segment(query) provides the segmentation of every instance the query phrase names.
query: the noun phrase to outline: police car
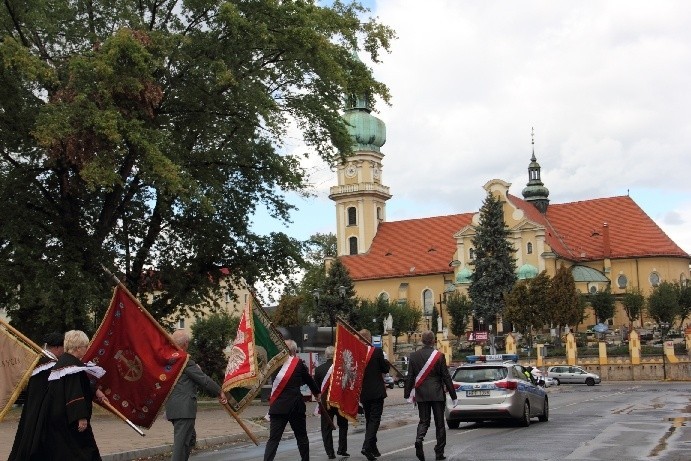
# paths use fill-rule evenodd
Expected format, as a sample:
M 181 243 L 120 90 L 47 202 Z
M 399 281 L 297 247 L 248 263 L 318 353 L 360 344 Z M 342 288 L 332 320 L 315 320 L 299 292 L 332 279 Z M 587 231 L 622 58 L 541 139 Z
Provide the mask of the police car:
M 458 428 L 461 422 L 475 422 L 491 420 L 513 420 L 524 426 L 529 426 L 532 418 L 537 417 L 542 423 L 549 420 L 549 406 L 547 394 L 543 388 L 532 382 L 521 365 L 517 364 L 518 356 L 513 354 L 467 356 L 468 363 L 458 367 L 452 377 L 458 398 L 456 406 L 447 394 L 445 414 L 447 424 L 450 429 Z

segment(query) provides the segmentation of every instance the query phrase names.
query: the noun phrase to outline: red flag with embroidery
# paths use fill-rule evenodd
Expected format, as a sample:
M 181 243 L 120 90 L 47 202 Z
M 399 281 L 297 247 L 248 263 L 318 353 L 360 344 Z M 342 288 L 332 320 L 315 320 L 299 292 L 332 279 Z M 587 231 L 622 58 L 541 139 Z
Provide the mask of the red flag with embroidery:
M 351 421 L 357 420 L 359 400 L 366 366 L 373 352 L 373 348 L 350 326 L 339 320 L 336 331 L 336 343 L 334 355 L 334 369 L 332 373 L 329 393 L 326 401 L 331 407 L 338 408 L 340 414 Z
M 148 429 L 152 425 L 187 363 L 188 355 L 173 343 L 172 339 L 123 286 L 117 285 L 109 308 L 82 361 L 91 361 L 105 369 L 107 373 L 97 381 L 98 386 L 108 398 L 110 403 L 134 423 Z

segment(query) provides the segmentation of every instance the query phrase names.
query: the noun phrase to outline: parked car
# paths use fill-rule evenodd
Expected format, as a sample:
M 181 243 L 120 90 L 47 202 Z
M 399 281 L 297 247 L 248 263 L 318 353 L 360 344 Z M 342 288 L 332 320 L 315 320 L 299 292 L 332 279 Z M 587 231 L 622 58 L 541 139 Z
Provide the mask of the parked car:
M 404 375 L 400 375 L 395 379 L 395 383 L 398 388 L 404 388 L 405 386 L 405 382 L 407 378 L 407 371 Z
M 581 384 L 585 384 L 589 386 L 593 386 L 601 382 L 600 376 L 594 373 L 589 372 L 578 366 L 561 365 L 559 366 L 550 366 L 547 371 L 547 376 L 553 379 L 557 385 L 569 383 Z
M 394 383 L 395 383 L 393 376 L 392 378 L 389 373 L 386 373 L 384 377 L 384 381 L 386 386 L 391 389 L 395 388 L 394 387 Z
M 524 374 L 523 367 L 517 364 L 517 355 L 502 354 L 493 356 L 469 356 L 467 359 L 470 363 L 459 366 L 452 377 L 458 398 L 456 407 L 451 398 L 447 396 L 445 414 L 447 424 L 450 429 L 458 428 L 461 422 L 467 422 L 493 420 L 513 420 L 524 426 L 529 426 L 532 417 L 537 417 L 542 423 L 549 420 L 549 403 L 547 393 L 542 387 L 535 384 Z

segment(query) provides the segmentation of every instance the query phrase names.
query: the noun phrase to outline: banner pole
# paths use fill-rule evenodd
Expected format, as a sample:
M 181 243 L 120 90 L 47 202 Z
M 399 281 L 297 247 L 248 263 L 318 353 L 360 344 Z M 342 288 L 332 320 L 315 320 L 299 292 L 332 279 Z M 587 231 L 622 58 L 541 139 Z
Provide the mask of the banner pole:
M 318 400 L 318 402 L 321 414 L 328 420 L 329 425 L 332 430 L 336 430 L 336 428 L 333 422 L 333 418 L 332 417 L 328 412 L 320 397 Z
M 241 427 L 246 433 L 254 443 L 257 447 L 260 444 L 254 435 L 244 423 L 232 409 L 228 403 L 224 404 L 221 404 L 224 408 L 235 420 Z
M 96 402 L 102 406 L 118 417 L 126 423 L 141 436 L 143 437 L 146 435 L 137 426 L 128 419 L 118 410 L 109 403 L 111 402 L 104 400 L 100 402 Z

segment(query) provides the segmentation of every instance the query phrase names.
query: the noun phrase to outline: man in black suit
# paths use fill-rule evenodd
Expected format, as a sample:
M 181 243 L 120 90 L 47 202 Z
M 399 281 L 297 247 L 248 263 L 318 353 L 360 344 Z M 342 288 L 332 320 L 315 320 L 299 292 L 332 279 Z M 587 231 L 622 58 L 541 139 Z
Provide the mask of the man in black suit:
M 404 390 L 404 397 L 417 403 L 419 415 L 419 421 L 415 443 L 416 455 L 420 461 L 424 461 L 423 441 L 431 422 L 431 412 L 434 416 L 437 442 L 434 448 L 436 460 L 445 460 L 444 451 L 446 443 L 446 433 L 444 423 L 445 389 L 456 404 L 457 396 L 447 366 L 444 354 L 434 349 L 435 338 L 433 331 L 424 331 L 421 336 L 423 347 L 410 355 L 409 368 Z
M 274 379 L 270 401 L 269 413 L 270 421 L 270 431 L 264 454 L 264 461 L 272 461 L 275 457 L 280 440 L 287 424 L 289 423 L 294 433 L 302 461 L 309 461 L 309 441 L 306 428 L 306 407 L 300 388 L 304 383 L 308 386 L 316 398 L 320 398 L 319 388 L 310 374 L 304 362 L 297 357 L 297 344 L 291 340 L 285 340 L 290 355 Z
M 375 348 L 369 361 L 365 369 L 360 400 L 364 410 L 366 423 L 365 436 L 361 453 L 370 461 L 374 460 L 381 455 L 377 446 L 377 432 L 379 428 L 383 411 L 384 400 L 387 396 L 384 380 L 384 374 L 388 373 L 390 366 L 389 362 L 385 358 L 381 348 Z M 368 329 L 363 329 L 358 333 L 364 338 L 371 343 L 372 339 L 371 333 Z
M 337 408 L 328 408 L 327 414 L 321 413 L 321 433 L 326 453 L 329 459 L 335 459 L 336 455 L 334 452 L 333 439 L 332 434 L 334 429 L 331 423 L 336 416 L 339 429 L 338 449 L 337 454 L 341 456 L 350 456 L 347 452 L 347 443 L 348 421 L 346 418 L 340 415 Z M 333 359 L 335 348 L 329 345 L 324 351 L 326 361 L 315 369 L 314 379 L 317 385 L 321 387 L 322 408 L 327 408 L 327 404 L 326 399 L 330 385 L 329 378 L 331 374 L 330 370 L 333 364 Z

